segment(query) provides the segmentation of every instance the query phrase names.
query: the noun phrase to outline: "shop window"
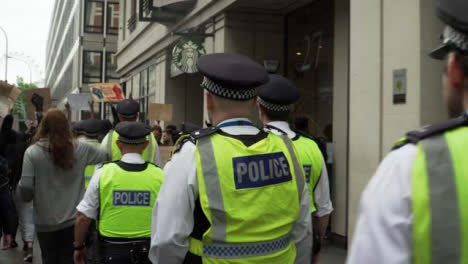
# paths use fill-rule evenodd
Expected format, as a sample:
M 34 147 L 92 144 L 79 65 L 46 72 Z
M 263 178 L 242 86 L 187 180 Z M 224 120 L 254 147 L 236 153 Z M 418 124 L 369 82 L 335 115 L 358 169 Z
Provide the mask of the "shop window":
M 98 51 L 84 51 L 83 54 L 83 83 L 97 83 L 101 82 L 102 78 L 102 52 Z
M 117 56 L 113 53 L 108 52 L 107 54 L 106 52 L 106 82 L 119 82 L 119 77 L 117 73 L 116 74 L 117 66 Z
M 120 8 L 119 3 L 108 3 L 107 6 L 107 34 L 112 35 L 117 35 L 119 31 L 119 14 Z
M 85 5 L 86 10 L 85 15 L 85 23 L 84 27 L 85 27 L 84 31 L 88 33 L 103 33 L 103 25 L 104 15 L 103 11 L 104 3 L 101 1 L 87 1 Z

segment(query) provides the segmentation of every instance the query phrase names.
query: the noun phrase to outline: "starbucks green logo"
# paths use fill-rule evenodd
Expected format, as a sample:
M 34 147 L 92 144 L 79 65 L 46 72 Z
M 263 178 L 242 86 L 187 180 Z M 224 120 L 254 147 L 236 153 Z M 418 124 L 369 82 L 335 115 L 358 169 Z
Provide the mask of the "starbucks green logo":
M 172 63 L 180 70 L 185 73 L 194 73 L 198 72 L 196 65 L 197 61 L 201 56 L 207 54 L 201 42 L 197 42 L 192 40 L 182 39 L 175 46 L 172 53 L 173 58 L 172 59 Z

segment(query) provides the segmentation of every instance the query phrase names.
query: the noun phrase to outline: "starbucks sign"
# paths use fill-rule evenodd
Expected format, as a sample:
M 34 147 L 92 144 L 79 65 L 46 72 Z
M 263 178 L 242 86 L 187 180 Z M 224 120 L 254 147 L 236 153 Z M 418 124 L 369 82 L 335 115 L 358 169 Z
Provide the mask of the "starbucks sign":
M 206 52 L 201 41 L 198 41 L 190 39 L 181 39 L 174 47 L 172 53 L 172 67 L 177 69 L 184 73 L 194 73 L 198 72 L 196 65 L 197 62 L 200 57 L 206 54 Z

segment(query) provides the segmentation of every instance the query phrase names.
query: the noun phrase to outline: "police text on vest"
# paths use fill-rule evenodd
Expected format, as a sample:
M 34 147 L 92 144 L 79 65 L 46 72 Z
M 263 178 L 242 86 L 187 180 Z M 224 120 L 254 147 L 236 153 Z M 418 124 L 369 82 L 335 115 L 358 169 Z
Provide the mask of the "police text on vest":
M 142 191 L 120 190 L 114 190 L 113 193 L 113 206 L 151 206 L 150 198 L 151 196 L 151 192 L 149 191 Z
M 237 189 L 242 189 L 260 187 L 291 181 L 292 178 L 289 163 L 283 152 L 279 152 L 277 153 L 257 155 L 233 158 L 234 180 Z

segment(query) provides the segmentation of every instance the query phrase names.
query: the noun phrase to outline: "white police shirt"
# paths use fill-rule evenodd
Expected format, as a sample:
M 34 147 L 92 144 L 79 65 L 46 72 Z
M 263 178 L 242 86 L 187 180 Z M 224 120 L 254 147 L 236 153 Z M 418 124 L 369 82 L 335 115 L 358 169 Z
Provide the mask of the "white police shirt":
M 100 204 L 99 197 L 99 184 L 101 172 L 102 170 L 100 166 L 96 166 L 95 171 L 89 184 L 83 199 L 77 207 L 77 211 L 81 212 L 83 214 L 87 217 L 92 219 L 96 219 L 98 214 Z M 128 153 L 123 155 L 121 161 L 131 164 L 144 164 L 145 162 L 140 154 L 136 153 Z
M 150 260 L 155 264 L 178 264 L 182 263 L 188 251 L 189 242 L 188 237 L 192 233 L 194 224 L 193 212 L 195 207 L 195 201 L 198 197 L 198 184 L 196 174 L 195 144 L 190 143 L 185 143 L 179 153 L 174 154 L 171 161 L 167 163 L 164 169 L 165 179 L 161 188 L 153 211 L 152 226 L 151 248 L 149 254 Z M 307 188 L 304 188 L 301 201 L 300 212 L 300 218 L 293 224 L 292 236 L 297 248 L 297 254 L 296 263 L 301 264 L 310 264 L 310 260 L 312 243 L 312 237 L 310 207 Z M 260 130 L 252 126 L 228 126 L 220 129 L 224 132 L 231 135 L 253 135 L 258 134 Z M 226 120 L 220 124 L 239 120 L 248 121 L 248 119 L 238 118 Z
M 155 143 L 155 152 L 153 158 L 152 162 L 156 165 L 160 167 L 161 167 L 161 160 L 159 147 L 157 142 L 153 142 L 154 145 Z M 101 142 L 101 149 L 107 150 L 106 146 L 110 135 L 114 130 L 109 131 L 107 134 Z M 151 137 L 151 134 L 150 135 Z
M 412 199 L 412 189 L 411 178 L 414 161 L 417 153 L 417 146 L 409 144 L 399 149 L 392 152 L 385 158 L 368 184 L 363 193 L 361 198 L 358 219 L 347 261 L 348 264 L 374 263 L 385 264 L 408 264 L 412 263 L 413 249 L 412 242 L 413 238 L 412 231 L 412 220 L 413 216 L 411 203 Z
M 333 210 L 333 206 L 330 197 L 329 181 L 328 176 L 327 168 L 322 155 L 321 154 L 322 164 L 322 169 L 320 178 L 318 182 L 314 191 L 314 200 L 317 210 L 313 215 L 317 217 L 322 217 L 330 214 Z M 280 136 L 284 131 L 291 139 L 296 136 L 296 132 L 292 131 L 288 123 L 283 121 L 273 121 L 266 124 L 279 129 L 282 131 L 274 129 L 270 131 Z

